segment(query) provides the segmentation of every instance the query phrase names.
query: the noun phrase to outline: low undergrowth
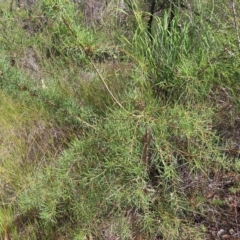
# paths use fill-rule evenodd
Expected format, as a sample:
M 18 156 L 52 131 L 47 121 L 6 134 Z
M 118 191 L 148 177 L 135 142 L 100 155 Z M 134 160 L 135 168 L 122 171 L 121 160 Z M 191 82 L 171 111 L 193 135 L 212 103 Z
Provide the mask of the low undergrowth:
M 149 14 L 138 1 L 127 2 L 127 10 L 109 7 L 105 14 L 120 13 L 126 17 L 124 24 L 113 18 L 91 25 L 85 23 L 82 7 L 69 1 L 53 0 L 41 0 L 28 7 L 17 9 L 14 4 L 10 10 L 8 3 L 2 3 L 4 10 L 0 12 L 0 31 L 5 32 L 0 38 L 1 59 L 0 64 L 0 164 L 0 239 L 7 239 L 191 239 L 213 239 L 225 236 L 235 238 L 239 235 L 239 142 L 239 71 L 240 61 L 234 25 L 234 15 L 226 2 L 216 3 L 192 1 L 191 8 L 184 8 L 176 3 L 167 9 L 154 13 L 151 31 L 149 31 Z M 222 236 L 221 228 L 226 232 Z M 222 8 L 226 14 L 222 16 Z

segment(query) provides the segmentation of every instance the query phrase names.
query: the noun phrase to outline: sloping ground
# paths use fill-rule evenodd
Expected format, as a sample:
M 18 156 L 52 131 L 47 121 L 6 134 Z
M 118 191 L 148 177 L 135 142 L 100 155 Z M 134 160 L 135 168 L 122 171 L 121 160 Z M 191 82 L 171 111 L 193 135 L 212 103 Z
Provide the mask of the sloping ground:
M 240 187 L 239 183 L 240 179 L 240 174 L 235 172 L 233 168 L 229 168 L 229 171 L 216 171 L 214 179 L 209 186 L 207 197 L 208 201 L 208 206 L 206 206 L 206 215 L 201 218 L 209 233 L 209 239 L 216 239 L 216 237 L 220 239 L 240 239 Z M 216 117 L 214 129 L 221 138 L 224 146 L 223 150 L 227 157 L 225 162 L 234 162 L 239 164 L 240 128 L 240 116 L 239 111 L 234 102 L 234 98 L 231 92 L 226 88 L 218 86 L 211 95 L 211 99 L 216 103 Z
M 219 40 L 212 35 L 214 28 L 206 34 L 208 25 L 190 25 L 180 31 L 176 21 L 171 28 L 176 30 L 175 34 L 160 32 L 167 24 L 156 18 L 160 33 L 156 32 L 156 39 L 162 38 L 156 48 L 149 47 L 149 36 L 145 34 L 146 19 L 139 20 L 141 15 L 137 10 L 129 18 L 128 30 L 114 28 L 114 21 L 98 26 L 94 31 L 82 25 L 81 16 L 69 1 L 53 2 L 44 1 L 43 5 L 32 5 L 30 13 L 23 9 L 8 15 L 2 12 L 2 29 L 6 34 L 1 40 L 1 59 L 0 128 L 0 191 L 1 195 L 0 214 L 0 235 L 2 239 L 74 239 L 109 240 L 132 239 L 138 240 L 181 239 L 240 239 L 240 177 L 239 148 L 240 144 L 239 83 L 239 57 L 236 50 L 234 57 L 222 50 L 222 34 Z M 196 33 L 192 44 L 188 37 L 193 29 Z M 113 27 L 115 34 L 125 33 L 125 36 L 115 36 L 109 26 Z M 233 46 L 230 36 L 224 43 Z M 202 44 L 197 45 L 203 33 Z M 135 17 L 137 22 L 131 23 Z

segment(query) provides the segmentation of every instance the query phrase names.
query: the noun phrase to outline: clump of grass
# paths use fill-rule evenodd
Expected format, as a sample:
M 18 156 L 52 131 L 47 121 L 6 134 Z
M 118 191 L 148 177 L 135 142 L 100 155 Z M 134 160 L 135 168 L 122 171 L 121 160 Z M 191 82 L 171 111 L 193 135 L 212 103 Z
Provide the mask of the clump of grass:
M 167 237 L 177 233 L 170 233 L 161 227 L 168 223 L 164 216 L 170 213 L 177 217 L 180 225 L 182 215 L 189 215 L 193 211 L 180 191 L 182 178 L 179 172 L 182 166 L 188 166 L 192 174 L 211 174 L 204 170 L 206 164 L 215 165 L 208 156 L 211 151 L 213 156 L 219 154 L 212 149 L 211 134 L 204 129 L 209 125 L 207 116 L 200 119 L 195 113 L 187 112 L 183 109 L 164 110 L 159 114 L 154 113 L 158 108 L 144 115 L 134 115 L 121 110 L 113 111 L 104 122 L 96 124 L 97 129 L 73 143 L 72 147 L 68 150 L 50 166 L 40 171 L 35 180 L 31 179 L 28 190 L 21 193 L 17 201 L 21 212 L 27 212 L 37 208 L 38 215 L 41 221 L 50 224 L 60 224 L 63 218 L 75 224 L 81 222 L 81 229 L 85 229 L 100 238 L 103 224 L 114 219 L 119 219 L 112 227 L 118 229 L 114 234 L 125 239 L 139 229 L 146 229 L 145 234 L 150 237 L 157 233 L 162 234 Z M 182 142 L 182 149 L 178 149 L 173 146 L 174 141 Z M 184 113 L 189 117 L 189 121 L 183 117 Z M 200 130 L 193 133 L 196 125 Z M 121 222 L 121 228 L 126 230 L 122 232 L 118 226 Z M 161 225 L 156 223 L 164 221 Z M 200 136 L 198 131 L 203 132 Z M 133 222 L 129 225 L 131 218 Z M 154 214 L 151 209 L 155 209 Z M 170 125 L 171 129 L 166 126 Z
M 235 108 L 231 117 L 236 119 L 238 104 L 237 96 L 239 88 L 237 83 L 239 59 L 233 47 L 234 56 L 230 54 L 229 46 L 233 46 L 231 37 L 226 41 L 215 27 L 221 25 L 221 19 L 216 20 L 216 10 L 213 3 L 192 4 L 192 9 L 183 10 L 175 5 L 174 18 L 169 22 L 171 11 L 167 9 L 153 19 L 151 35 L 148 30 L 148 23 L 141 10 L 144 7 L 137 2 L 129 3 L 131 24 L 125 28 L 116 30 L 113 24 L 114 33 L 108 36 L 109 29 L 104 30 L 106 26 L 111 26 L 114 21 L 102 25 L 101 37 L 97 37 L 98 30 L 83 25 L 82 15 L 71 1 L 54 1 L 42 0 L 34 7 L 31 15 L 34 25 L 37 15 L 47 20 L 38 31 L 32 32 L 23 30 L 20 22 L 14 26 L 15 16 L 22 20 L 30 13 L 22 9 L 17 13 L 13 12 L 4 16 L 1 27 L 6 32 L 6 36 L 0 38 L 1 52 L 6 56 L 0 60 L 1 107 L 0 128 L 2 136 L 0 144 L 1 176 L 0 233 L 2 237 L 16 239 L 53 239 L 57 238 L 78 239 L 90 238 L 103 239 L 206 239 L 206 228 L 202 225 L 196 224 L 198 217 L 207 218 L 206 206 L 216 207 L 216 202 L 209 203 L 209 196 L 212 191 L 210 184 L 214 185 L 226 171 L 236 175 L 234 168 L 239 169 L 238 163 L 232 157 L 225 154 L 225 143 L 219 133 L 219 127 L 224 115 L 220 115 L 223 93 L 217 94 L 216 89 L 224 89 Z M 23 52 L 30 47 L 37 54 L 36 61 L 40 70 L 36 75 L 29 75 L 17 62 L 21 60 L 20 55 L 16 54 L 13 63 L 12 54 L 17 49 L 16 45 L 20 46 Z M 9 44 L 8 39 L 14 34 L 14 44 Z M 9 24 L 13 27 L 8 34 L 6 30 Z M 125 32 L 126 36 L 118 36 L 119 32 Z M 228 35 L 235 34 L 233 29 Z

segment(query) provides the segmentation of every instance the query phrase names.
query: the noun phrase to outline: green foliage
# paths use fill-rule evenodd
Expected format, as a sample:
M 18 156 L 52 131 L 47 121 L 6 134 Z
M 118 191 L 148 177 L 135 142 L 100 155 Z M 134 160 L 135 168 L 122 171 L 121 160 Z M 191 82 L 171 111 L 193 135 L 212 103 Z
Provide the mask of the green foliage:
M 147 5 L 136 1 L 127 1 L 129 9 L 121 11 L 126 15 L 126 23 L 122 25 L 114 18 L 105 20 L 98 26 L 85 25 L 83 11 L 70 0 L 42 0 L 29 7 L 9 10 L 7 4 L 1 13 L 0 30 L 5 33 L 0 37 L 0 108 L 1 112 L 0 121 L 0 239 L 176 239 L 206 239 L 207 233 L 205 222 L 196 225 L 198 215 L 206 220 L 209 208 L 217 211 L 223 207 L 221 198 L 209 201 L 213 186 L 219 186 L 221 176 L 227 175 L 236 176 L 239 169 L 239 154 L 231 155 L 238 150 L 231 146 L 238 144 L 232 129 L 236 130 L 239 113 L 239 55 L 237 51 L 235 30 L 231 24 L 231 11 L 223 0 L 222 4 L 228 15 L 227 22 L 216 3 L 208 1 L 191 1 L 191 8 L 185 8 L 175 5 L 154 14 L 150 32 L 149 27 L 149 13 L 145 11 Z M 237 185 L 228 190 L 234 195 L 239 191 Z M 115 4 L 114 0 L 108 8 L 109 14 L 113 11 Z

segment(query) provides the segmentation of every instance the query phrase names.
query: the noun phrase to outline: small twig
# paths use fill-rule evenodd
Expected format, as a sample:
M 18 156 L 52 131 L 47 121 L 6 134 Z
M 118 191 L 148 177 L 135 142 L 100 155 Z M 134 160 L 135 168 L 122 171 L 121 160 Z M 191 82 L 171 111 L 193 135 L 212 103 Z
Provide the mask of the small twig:
M 151 139 L 150 133 L 148 127 L 147 129 L 146 127 L 145 132 L 143 139 L 143 149 L 142 160 L 144 163 L 145 164 L 148 166 L 149 164 L 150 152 L 149 150 Z
M 97 74 L 99 78 L 103 84 L 105 88 L 117 105 L 124 109 L 124 107 L 122 105 L 113 94 L 109 88 L 103 77 L 92 60 L 84 46 L 79 40 L 78 42 L 81 48 L 85 54 L 87 58 Z M 67 20 L 63 17 L 62 18 L 63 22 L 70 31 L 74 37 L 78 40 L 78 36 L 77 35 L 71 27 Z
M 197 72 L 197 76 L 201 75 L 201 74 L 213 64 L 221 57 L 225 54 L 228 50 L 226 47 L 219 55 L 209 60 L 207 64 Z
M 233 237 L 237 237 L 240 236 L 240 232 L 236 232 L 238 233 L 233 234 Z
M 162 12 L 160 11 L 164 10 L 165 4 L 168 2 L 166 1 L 164 2 L 155 10 L 154 11 L 153 13 Z
M 26 65 L 28 64 L 23 64 L 23 66 L 35 72 L 39 73 L 39 71 L 30 66 Z
M 234 18 L 234 25 L 237 37 L 238 45 L 238 49 L 240 52 L 240 39 L 238 27 L 237 20 L 237 16 L 236 11 L 235 4 L 234 0 L 232 0 L 232 7 Z

